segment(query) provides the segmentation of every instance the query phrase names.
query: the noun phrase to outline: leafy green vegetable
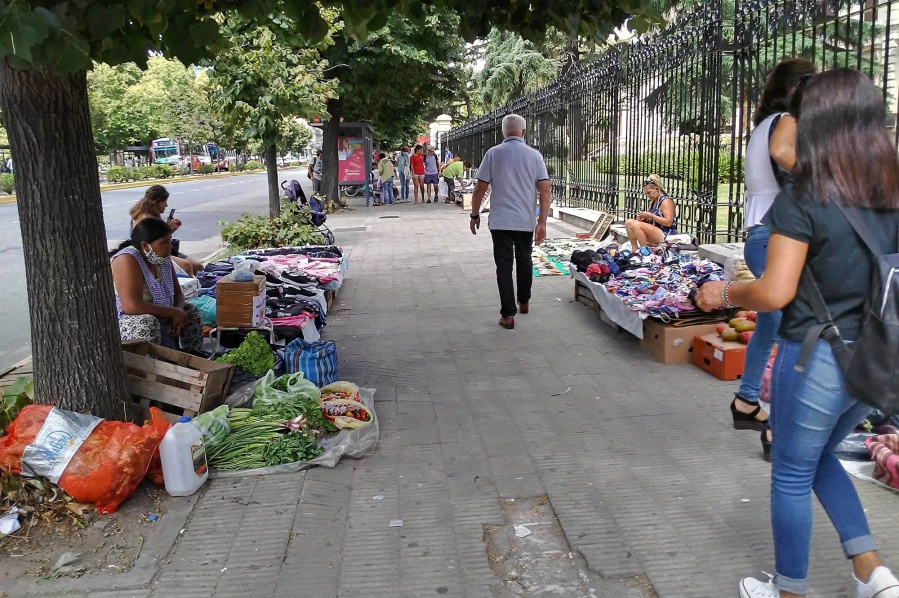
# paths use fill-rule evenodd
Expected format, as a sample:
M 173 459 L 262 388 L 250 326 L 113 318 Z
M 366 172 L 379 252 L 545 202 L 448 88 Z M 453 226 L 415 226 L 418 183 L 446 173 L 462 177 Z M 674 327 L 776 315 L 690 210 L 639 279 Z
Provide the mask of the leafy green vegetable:
M 232 363 L 240 367 L 254 376 L 260 376 L 274 367 L 274 355 L 265 339 L 255 331 L 249 333 L 238 348 L 220 357 L 215 361 L 223 363 Z
M 18 377 L 13 382 L 5 391 L 0 402 L 0 435 L 5 434 L 6 429 L 9 425 L 16 417 L 22 408 L 33 403 L 34 395 L 34 384 L 33 380 L 23 377 Z
M 320 455 L 324 450 L 316 444 L 314 435 L 301 431 L 284 433 L 277 439 L 267 444 L 263 452 L 263 457 L 267 465 L 277 465 L 302 461 L 308 461 Z
M 231 430 L 228 419 L 229 409 L 229 405 L 223 405 L 213 410 L 200 414 L 192 420 L 193 425 L 199 429 L 203 435 L 204 444 L 207 450 L 213 449 L 223 442 L 228 436 Z

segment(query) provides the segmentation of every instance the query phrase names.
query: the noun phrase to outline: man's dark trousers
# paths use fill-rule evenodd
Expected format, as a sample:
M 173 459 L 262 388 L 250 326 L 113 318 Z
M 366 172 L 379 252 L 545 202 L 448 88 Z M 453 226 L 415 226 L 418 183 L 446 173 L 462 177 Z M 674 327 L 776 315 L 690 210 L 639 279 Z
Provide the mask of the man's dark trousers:
M 501 318 L 513 316 L 517 313 L 516 297 L 512 274 L 514 258 L 516 272 L 518 299 L 518 303 L 528 303 L 530 299 L 533 278 L 531 254 L 534 233 L 530 231 L 500 230 L 491 230 L 498 287 L 501 301 Z

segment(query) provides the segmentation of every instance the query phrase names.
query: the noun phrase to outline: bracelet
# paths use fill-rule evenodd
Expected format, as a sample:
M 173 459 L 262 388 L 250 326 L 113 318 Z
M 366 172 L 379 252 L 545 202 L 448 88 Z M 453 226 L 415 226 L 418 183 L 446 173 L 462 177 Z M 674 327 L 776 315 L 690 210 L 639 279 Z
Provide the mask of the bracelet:
M 737 306 L 731 302 L 730 295 L 730 287 L 736 283 L 736 281 L 728 281 L 722 289 L 721 294 L 722 301 L 724 305 L 722 306 L 729 309 Z
M 478 214 L 470 214 L 470 218 L 473 220 L 476 220 L 480 218 L 480 215 Z

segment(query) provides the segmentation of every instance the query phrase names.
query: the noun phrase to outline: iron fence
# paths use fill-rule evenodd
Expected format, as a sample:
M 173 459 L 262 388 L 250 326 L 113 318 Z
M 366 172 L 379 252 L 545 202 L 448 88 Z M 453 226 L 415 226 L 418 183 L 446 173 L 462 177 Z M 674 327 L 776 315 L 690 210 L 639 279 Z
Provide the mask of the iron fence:
M 820 68 L 853 67 L 865 72 L 883 89 L 891 128 L 896 139 L 899 0 L 707 0 L 677 14 L 664 29 L 611 47 L 575 66 L 543 89 L 513 100 L 501 108 L 449 131 L 443 143 L 477 165 L 486 150 L 501 141 L 501 121 L 504 114 L 517 113 L 527 118 L 528 142 L 543 152 L 551 179 L 554 200 L 558 205 L 607 211 L 622 219 L 646 208 L 641 183 L 650 172 L 660 174 L 676 203 L 679 228 L 707 243 L 742 239 L 743 159 L 751 128 L 751 116 L 768 73 L 781 58 L 805 56 Z

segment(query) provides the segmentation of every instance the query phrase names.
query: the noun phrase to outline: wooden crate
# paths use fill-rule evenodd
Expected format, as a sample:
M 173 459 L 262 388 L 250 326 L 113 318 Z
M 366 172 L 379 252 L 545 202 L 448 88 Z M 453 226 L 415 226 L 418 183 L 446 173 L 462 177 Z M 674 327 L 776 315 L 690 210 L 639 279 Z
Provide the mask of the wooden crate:
M 176 422 L 183 415 L 195 416 L 221 405 L 228 393 L 235 369 L 233 364 L 219 363 L 144 341 L 127 341 L 122 344 L 126 375 L 126 386 L 135 404 L 135 412 L 140 418 L 148 419 L 150 406 L 160 407 L 169 421 Z
M 32 360 L 30 356 L 13 365 L 6 368 L 0 369 L 0 396 L 18 377 L 24 377 L 29 379 L 33 379 Z
M 574 296 L 574 300 L 598 312 L 599 308 L 598 304 L 589 288 L 579 281 L 575 279 Z

